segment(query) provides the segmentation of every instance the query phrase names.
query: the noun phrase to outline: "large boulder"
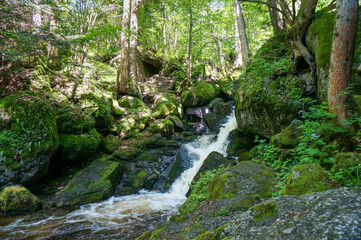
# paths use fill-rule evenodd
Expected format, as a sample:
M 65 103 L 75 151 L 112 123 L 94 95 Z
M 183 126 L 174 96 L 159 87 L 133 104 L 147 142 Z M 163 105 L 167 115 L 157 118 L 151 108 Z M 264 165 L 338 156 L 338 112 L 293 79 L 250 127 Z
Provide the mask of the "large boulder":
M 329 77 L 329 68 L 332 44 L 332 40 L 333 36 L 335 19 L 335 12 L 329 12 L 318 16 L 308 29 L 306 36 L 306 42 L 308 47 L 315 56 L 316 60 L 317 72 L 317 80 L 318 96 L 322 102 L 323 101 L 327 100 L 327 92 Z M 352 83 L 354 84 L 353 88 L 353 92 L 361 93 L 361 76 L 357 70 L 359 68 L 361 61 L 361 50 L 360 46 L 361 42 L 361 34 L 359 30 L 358 32 L 355 55 L 354 56 Z M 361 26 L 361 22 L 359 22 L 358 27 L 360 30 Z
M 183 118 L 183 108 L 180 102 L 180 101 L 176 95 L 171 93 L 167 93 L 157 99 L 156 102 L 156 109 L 152 112 L 152 117 L 156 119 L 163 119 L 170 115 L 173 115 L 179 117 L 179 118 Z
M 302 239 L 359 239 L 361 235 L 361 207 L 360 188 L 342 188 L 338 189 L 312 193 L 304 196 L 281 196 L 256 205 L 247 211 L 242 213 L 237 214 L 233 220 L 227 223 L 223 228 L 215 229 L 209 232 L 214 234 L 218 233 L 222 238 L 231 239 L 289 239 L 293 240 Z
M 165 137 L 169 139 L 174 132 L 174 125 L 172 121 L 167 119 L 160 119 L 162 120 L 157 120 L 148 127 L 147 130 L 151 133 L 155 134 L 159 133 L 164 137 Z
M 290 176 L 288 177 L 286 181 L 284 195 L 303 195 L 308 194 L 315 191 L 324 191 L 333 188 L 326 172 L 319 164 L 313 163 L 315 164 L 307 164 L 297 165 L 292 168 Z
M 191 108 L 203 106 L 209 103 L 219 95 L 219 90 L 217 89 L 211 84 L 204 81 L 198 81 L 195 85 L 194 87 L 187 91 L 183 92 L 181 97 L 183 106 L 187 108 Z
M 82 134 L 78 135 L 72 134 L 59 134 L 60 144 L 55 157 L 57 162 L 61 163 L 62 166 L 75 165 L 79 165 L 86 160 L 93 156 L 96 152 L 100 142 L 100 136 L 96 129 L 94 128 L 87 133 Z
M 111 134 L 101 140 L 101 144 L 102 150 L 104 150 L 106 153 L 111 154 L 121 146 L 121 141 L 115 136 Z
M 229 141 L 229 143 L 226 150 L 227 156 L 228 157 L 237 157 L 241 154 L 249 151 L 254 145 L 254 137 L 250 134 L 242 131 L 242 130 L 238 128 L 233 130 L 232 130 L 227 138 Z
M 129 96 L 124 96 L 117 101 L 120 107 L 124 108 L 124 117 L 120 119 L 120 120 L 117 126 L 117 134 L 121 139 L 125 139 L 131 137 L 137 137 L 139 133 L 145 129 L 149 124 L 151 117 L 151 111 L 145 103 L 140 99 L 135 97 Z
M 294 64 L 283 50 L 285 46 L 283 42 L 278 42 L 272 39 L 261 47 L 255 57 L 249 64 L 244 75 L 240 79 L 240 85 L 236 95 L 236 110 L 235 110 L 238 126 L 243 130 L 264 137 L 269 138 L 285 129 L 293 120 L 297 118 L 300 107 L 299 98 L 306 89 L 306 85 L 302 79 L 295 77 L 292 69 L 295 69 Z M 278 52 L 277 58 L 273 53 Z
M 12 214 L 38 210 L 42 207 L 42 202 L 34 195 L 30 191 L 24 187 L 19 185 L 15 185 L 8 187 L 4 188 L 0 193 L 0 212 L 8 213 Z
M 36 180 L 46 175 L 51 157 L 55 152 L 59 144 L 59 137 L 57 131 L 56 121 L 54 111 L 50 104 L 42 95 L 31 92 L 22 92 L 6 97 L 0 101 L 0 163 L 0 186 L 10 182 L 11 183 L 31 184 Z
M 104 158 L 95 161 L 89 166 L 81 171 L 75 176 L 73 178 L 59 194 L 56 198 L 56 204 L 58 207 L 78 205 L 79 204 L 85 204 L 100 201 L 105 199 L 111 196 L 114 192 L 123 175 L 123 168 L 118 162 L 110 161 Z

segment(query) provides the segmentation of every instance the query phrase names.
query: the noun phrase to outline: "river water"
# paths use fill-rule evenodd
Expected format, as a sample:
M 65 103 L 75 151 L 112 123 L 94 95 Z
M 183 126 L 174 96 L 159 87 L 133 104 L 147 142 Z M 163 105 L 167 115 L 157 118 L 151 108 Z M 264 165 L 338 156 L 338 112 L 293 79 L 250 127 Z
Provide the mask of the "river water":
M 227 138 L 230 132 L 238 126 L 233 112 L 229 117 L 221 129 L 218 135 L 203 135 L 192 142 L 184 145 L 186 151 L 192 162 L 191 167 L 183 172 L 179 178 L 175 181 L 168 192 L 163 193 L 150 191 L 142 191 L 133 195 L 118 197 L 114 197 L 102 202 L 84 205 L 79 209 L 74 210 L 66 209 L 58 209 L 42 211 L 23 215 L 0 218 L 0 239 L 133 239 L 143 232 L 152 229 L 166 221 L 172 215 L 176 214 L 179 208 L 185 201 L 189 185 L 201 166 L 204 160 L 212 151 L 216 151 L 224 155 L 228 144 Z

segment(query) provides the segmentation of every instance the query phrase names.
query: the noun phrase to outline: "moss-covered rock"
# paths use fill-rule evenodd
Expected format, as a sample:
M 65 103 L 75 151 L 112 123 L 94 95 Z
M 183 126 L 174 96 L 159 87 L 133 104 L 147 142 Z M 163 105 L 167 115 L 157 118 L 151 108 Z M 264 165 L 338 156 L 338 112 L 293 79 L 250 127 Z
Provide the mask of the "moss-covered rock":
M 176 116 L 167 116 L 166 120 L 167 119 L 170 120 L 170 122 L 171 120 L 174 126 L 174 131 L 177 132 L 183 132 L 185 129 L 183 122 Z
M 206 194 L 206 200 L 213 200 L 227 198 L 231 198 L 237 196 L 242 196 L 244 203 L 244 207 L 250 207 L 252 204 L 253 196 L 257 195 L 266 197 L 272 195 L 272 188 L 275 182 L 275 178 L 274 173 L 270 169 L 263 165 L 248 161 L 244 161 L 233 167 L 219 174 L 213 178 L 209 184 L 207 193 Z
M 93 117 L 95 121 L 95 128 L 101 133 L 105 135 L 110 134 L 116 131 L 116 127 L 112 109 L 113 104 L 112 103 L 112 99 L 108 99 L 104 96 L 98 96 L 92 93 L 84 95 L 79 100 L 80 104 L 83 109 L 87 109 L 89 115 Z
M 22 92 L 6 97 L 0 101 L 0 162 L 2 162 L 0 169 L 0 178 L 5 179 L 2 181 L 16 183 L 29 184 L 44 176 L 47 172 L 50 159 L 58 147 L 59 143 L 59 137 L 57 131 L 56 121 L 54 111 L 50 104 L 42 95 L 32 92 Z
M 173 122 L 167 119 L 163 119 L 161 120 L 157 120 L 148 127 L 147 129 L 149 132 L 154 134 L 159 133 L 163 136 L 169 139 L 174 132 L 174 126 Z
M 156 109 L 152 112 L 152 117 L 156 119 L 163 119 L 170 115 L 172 115 L 176 116 L 180 118 L 183 118 L 183 108 L 179 101 L 177 96 L 171 93 L 167 93 L 157 99 L 156 104 Z
M 338 171 L 342 169 L 347 169 L 351 167 L 358 166 L 360 163 L 361 165 L 361 158 L 359 154 L 355 152 L 349 152 L 345 153 L 339 153 L 335 156 L 335 160 L 333 168 L 333 170 Z
M 317 75 L 317 80 L 318 96 L 322 102 L 323 101 L 327 100 L 327 91 L 329 76 L 329 68 L 332 45 L 332 41 L 334 29 L 335 21 L 335 12 L 329 12 L 327 13 L 319 14 L 316 19 L 311 25 L 308 29 L 306 36 L 306 42 L 308 47 L 315 56 L 316 57 Z M 354 60 L 352 83 L 354 84 L 354 92 L 361 93 L 360 79 L 361 79 L 360 75 L 357 73 L 357 69 L 360 65 L 361 61 L 361 48 L 359 47 L 361 43 L 361 34 L 359 30 L 358 33 L 356 46 L 357 46 L 355 53 Z M 361 29 L 361 22 L 358 23 L 358 28 Z
M 100 201 L 105 199 L 111 196 L 122 177 L 123 173 L 123 168 L 118 162 L 110 161 L 105 158 L 94 161 L 90 166 L 89 166 L 81 171 L 75 176 L 73 178 L 59 194 L 56 198 L 56 205 L 59 207 L 90 203 Z
M 119 106 L 125 109 L 124 112 L 125 116 L 120 120 L 117 126 L 117 132 L 118 136 L 122 139 L 126 139 L 132 137 L 137 137 L 140 133 L 142 131 L 148 126 L 151 119 L 151 111 L 141 99 L 135 97 L 129 96 L 124 96 L 118 100 Z
M 161 148 L 166 146 L 168 141 L 168 140 L 159 133 L 152 135 L 151 136 L 140 139 L 137 139 L 132 145 L 131 143 L 131 147 L 139 148 L 143 150 L 150 149 Z
M 239 129 L 236 129 L 231 132 L 229 137 L 230 141 L 226 149 L 227 157 L 238 157 L 242 152 L 249 151 L 254 145 L 253 137 L 252 136 L 246 137 L 246 134 L 242 133 Z M 240 131 L 240 134 L 236 134 L 239 133 Z
M 204 81 L 198 81 L 195 85 L 194 87 L 187 91 L 183 92 L 182 96 L 181 97 L 183 106 L 187 108 L 197 107 L 205 105 L 209 103 L 214 99 L 216 98 L 219 93 L 215 87 L 211 84 Z
M 298 145 L 299 141 L 300 142 L 299 138 L 302 134 L 302 131 L 297 127 L 301 126 L 302 122 L 298 120 L 294 119 L 288 127 L 278 134 L 274 135 L 271 139 L 271 144 L 277 145 L 278 146 L 282 148 L 293 148 Z
M 106 152 L 106 153 L 111 154 L 121 146 L 121 141 L 115 136 L 111 134 L 102 139 L 101 144 L 102 149 Z
M 60 134 L 59 136 L 60 142 L 59 147 L 56 154 L 56 158 L 63 166 L 72 165 L 78 165 L 94 155 L 99 145 L 100 141 L 100 135 L 95 128 L 87 133 L 78 135 L 70 134 Z
M 139 154 L 141 154 L 142 150 L 140 148 L 132 147 L 125 147 L 123 148 L 118 150 L 112 155 L 116 158 L 120 160 L 130 162 L 134 162 L 136 161 Z
M 219 133 L 221 127 L 227 120 L 225 116 L 220 115 L 213 113 L 207 113 L 203 115 L 204 119 L 205 122 L 210 130 L 215 133 Z
M 193 181 L 198 181 L 202 173 L 203 174 L 209 170 L 213 170 L 219 168 L 222 164 L 224 168 L 225 167 L 229 166 L 231 163 L 231 161 L 226 158 L 221 154 L 217 152 L 211 152 L 203 162 L 203 164 L 202 165 L 193 179 Z
M 315 191 L 324 191 L 332 188 L 330 181 L 327 174 L 323 168 L 319 164 L 313 163 L 315 164 L 309 164 L 297 165 L 291 169 L 291 173 L 286 182 L 284 194 L 287 195 L 303 195 L 308 194 Z
M 336 155 L 334 164 L 332 168 L 332 172 L 338 177 L 338 181 L 341 185 L 348 186 L 360 186 L 361 184 L 360 180 L 361 172 L 361 158 L 359 154 L 355 152 L 341 152 Z
M 230 101 L 226 103 L 222 101 L 219 101 L 214 105 L 213 110 L 214 113 L 223 116 L 227 116 L 231 114 L 233 110 L 234 104 L 235 106 L 235 101 Z
M 8 187 L 4 188 L 0 193 L 0 212 L 11 213 L 11 214 L 31 211 L 35 211 L 40 209 L 43 203 L 34 195 L 30 191 L 24 187 L 19 185 L 15 185 Z
M 134 192 L 135 192 L 140 189 L 143 188 L 147 181 L 149 176 L 148 177 L 148 172 L 144 170 L 140 170 L 138 169 L 133 171 L 132 171 L 130 175 L 129 176 L 129 182 Z M 149 182 L 148 183 L 149 185 Z M 154 185 L 154 182 L 153 183 Z

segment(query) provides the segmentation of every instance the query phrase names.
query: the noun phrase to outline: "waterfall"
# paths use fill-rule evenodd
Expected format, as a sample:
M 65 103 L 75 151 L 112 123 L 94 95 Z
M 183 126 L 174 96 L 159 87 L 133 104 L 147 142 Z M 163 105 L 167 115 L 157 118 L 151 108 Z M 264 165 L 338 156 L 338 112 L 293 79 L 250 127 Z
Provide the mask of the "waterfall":
M 119 197 L 114 197 L 102 202 L 84 205 L 79 209 L 62 216 L 51 215 L 50 217 L 40 220 L 30 220 L 25 217 L 21 217 L 14 222 L 3 227 L 0 226 L 0 232 L 4 232 L 9 235 L 9 239 L 16 238 L 36 236 L 36 238 L 47 237 L 52 236 L 53 232 L 69 234 L 79 231 L 85 231 L 80 235 L 75 236 L 79 239 L 95 239 L 99 238 L 106 239 L 127 239 L 134 238 L 133 231 L 141 232 L 147 230 L 152 229 L 161 222 L 166 221 L 168 217 L 177 213 L 179 207 L 184 203 L 189 186 L 192 180 L 202 165 L 203 161 L 212 151 L 216 151 L 224 155 L 228 144 L 227 138 L 230 132 L 238 126 L 233 112 L 228 118 L 227 121 L 222 127 L 218 135 L 204 135 L 189 143 L 184 146 L 188 154 L 192 159 L 191 167 L 183 172 L 179 178 L 173 183 L 169 191 L 164 193 L 150 191 L 141 191 L 137 194 Z M 25 235 L 15 235 L 21 233 Z

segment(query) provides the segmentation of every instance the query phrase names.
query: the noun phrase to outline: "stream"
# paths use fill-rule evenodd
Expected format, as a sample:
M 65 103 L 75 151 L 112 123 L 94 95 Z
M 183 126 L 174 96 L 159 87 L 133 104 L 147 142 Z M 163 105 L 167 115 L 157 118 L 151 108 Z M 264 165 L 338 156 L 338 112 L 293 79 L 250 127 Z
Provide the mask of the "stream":
M 5 217 L 0 217 L 0 239 L 133 239 L 138 236 L 143 232 L 150 230 L 163 223 L 172 215 L 176 214 L 180 206 L 185 202 L 188 189 L 193 178 L 201 167 L 204 160 L 211 152 L 216 151 L 224 155 L 228 144 L 227 138 L 230 131 L 237 127 L 236 119 L 233 112 L 227 119 L 227 121 L 222 127 L 218 135 L 202 135 L 192 142 L 185 144 L 184 148 L 192 162 L 191 167 L 183 172 L 179 178 L 175 181 L 168 192 L 163 193 L 143 190 L 136 194 L 127 196 L 117 197 L 112 197 L 106 201 L 84 205 L 77 209 L 57 209 L 47 210 L 21 215 Z

